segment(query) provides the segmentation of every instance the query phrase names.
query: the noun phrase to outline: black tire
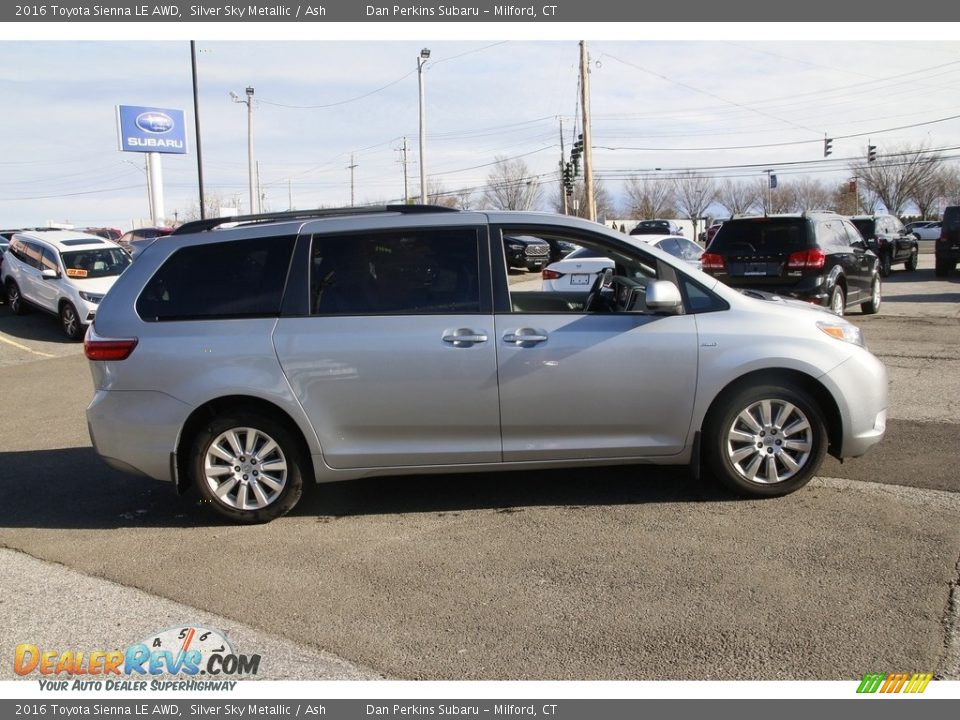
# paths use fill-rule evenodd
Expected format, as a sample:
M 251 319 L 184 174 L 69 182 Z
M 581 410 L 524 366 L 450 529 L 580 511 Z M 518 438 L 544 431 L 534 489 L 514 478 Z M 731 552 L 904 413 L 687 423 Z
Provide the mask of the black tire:
M 794 492 L 809 482 L 821 465 L 827 449 L 827 431 L 822 412 L 815 400 L 801 388 L 786 383 L 782 385 L 744 386 L 726 393 L 718 399 L 708 418 L 703 437 L 703 449 L 706 468 L 724 485 L 738 494 L 753 497 L 776 497 Z M 761 408 L 765 402 L 770 405 L 769 422 L 764 420 Z M 743 419 L 748 413 L 756 426 L 751 428 Z
M 72 303 L 66 301 L 61 304 L 60 309 L 59 316 L 61 328 L 68 339 L 72 341 L 80 340 L 83 336 L 84 332 L 84 327 L 81 323 L 76 309 Z
M 889 253 L 881 253 L 879 260 L 879 271 L 881 276 L 885 278 L 889 276 L 891 272 L 891 258 Z
M 905 270 L 910 271 L 915 271 L 918 266 L 918 256 L 919 254 L 917 249 L 913 249 L 909 258 L 905 264 Z
M 241 412 L 215 418 L 201 428 L 191 443 L 188 463 L 191 479 L 203 497 L 217 513 L 236 523 L 250 524 L 267 522 L 287 513 L 295 506 L 302 494 L 305 459 L 295 438 L 283 425 L 260 415 Z M 235 454 L 234 447 L 242 453 L 252 449 L 253 455 Z M 230 440 L 231 433 L 237 444 L 233 445 Z
M 870 301 L 861 304 L 861 310 L 863 314 L 876 314 L 880 308 L 882 300 L 882 284 L 879 275 L 875 275 L 872 280 L 871 285 L 871 297 Z
M 836 284 L 830 294 L 829 309 L 842 318 L 845 311 L 846 305 L 846 295 L 843 289 L 843 287 L 838 284 Z
M 23 299 L 18 286 L 14 280 L 8 279 L 6 286 L 7 303 L 11 311 L 15 315 L 24 315 L 27 311 L 26 304 Z
M 950 271 L 955 268 L 955 262 L 938 258 L 935 261 L 935 277 L 947 277 Z

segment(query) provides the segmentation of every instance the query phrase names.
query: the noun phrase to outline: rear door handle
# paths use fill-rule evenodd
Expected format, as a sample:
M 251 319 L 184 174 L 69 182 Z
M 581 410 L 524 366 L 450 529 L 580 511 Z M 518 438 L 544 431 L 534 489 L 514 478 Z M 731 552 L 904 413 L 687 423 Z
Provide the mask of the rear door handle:
M 470 347 L 478 343 L 482 343 L 488 341 L 488 334 L 482 330 L 475 330 L 467 328 L 460 328 L 445 330 L 441 340 L 456 347 Z
M 532 328 L 519 328 L 519 329 L 508 331 L 504 334 L 503 339 L 505 343 L 512 344 L 519 346 L 526 346 L 545 342 L 549 339 L 545 331 L 539 330 Z

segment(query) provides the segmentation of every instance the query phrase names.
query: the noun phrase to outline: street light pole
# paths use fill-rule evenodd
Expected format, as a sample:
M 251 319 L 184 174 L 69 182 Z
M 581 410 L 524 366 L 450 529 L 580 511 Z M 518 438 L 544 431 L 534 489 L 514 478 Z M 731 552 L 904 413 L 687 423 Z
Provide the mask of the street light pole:
M 421 187 L 420 200 L 421 204 L 427 204 L 426 170 L 425 165 L 425 113 L 423 68 L 427 60 L 430 56 L 430 50 L 423 47 L 417 59 L 419 94 L 419 143 L 420 177 Z
M 232 91 L 230 94 L 234 102 L 246 104 L 248 109 L 248 173 L 249 187 L 250 213 L 255 214 L 259 212 L 259 199 L 255 193 L 254 172 L 253 141 L 253 105 L 254 87 L 247 87 L 245 91 L 247 97 L 245 100 Z

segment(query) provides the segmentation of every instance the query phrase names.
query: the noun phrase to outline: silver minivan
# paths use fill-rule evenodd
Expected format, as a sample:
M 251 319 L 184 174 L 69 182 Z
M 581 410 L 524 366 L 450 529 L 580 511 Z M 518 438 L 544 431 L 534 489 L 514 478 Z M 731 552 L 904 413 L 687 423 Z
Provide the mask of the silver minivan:
M 111 466 L 171 482 L 180 492 L 194 486 L 216 511 L 236 522 L 263 522 L 284 514 L 298 501 L 304 484 L 374 476 L 635 464 L 689 465 L 695 474 L 702 469 L 740 494 L 758 497 L 781 496 L 807 484 L 827 452 L 839 457 L 859 456 L 884 437 L 888 385 L 884 366 L 865 348 L 859 328 L 824 310 L 757 292 L 739 293 L 654 247 L 638 247 L 598 224 L 553 214 L 455 211 L 423 205 L 285 213 L 189 223 L 144 251 L 103 300 L 85 342 L 96 391 L 86 414 L 94 446 Z M 613 262 L 589 284 L 566 292 L 544 291 L 538 281 L 508 270 L 503 239 L 520 235 L 591 248 Z

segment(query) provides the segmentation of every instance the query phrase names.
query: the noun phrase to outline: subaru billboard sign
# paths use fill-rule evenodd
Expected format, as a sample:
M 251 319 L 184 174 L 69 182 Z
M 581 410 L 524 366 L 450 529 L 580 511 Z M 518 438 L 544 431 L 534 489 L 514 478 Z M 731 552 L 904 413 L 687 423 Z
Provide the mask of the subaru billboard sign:
M 187 153 L 186 144 L 186 131 L 183 111 L 179 110 L 149 107 L 117 105 L 120 150 L 131 152 L 149 152 L 183 154 Z

